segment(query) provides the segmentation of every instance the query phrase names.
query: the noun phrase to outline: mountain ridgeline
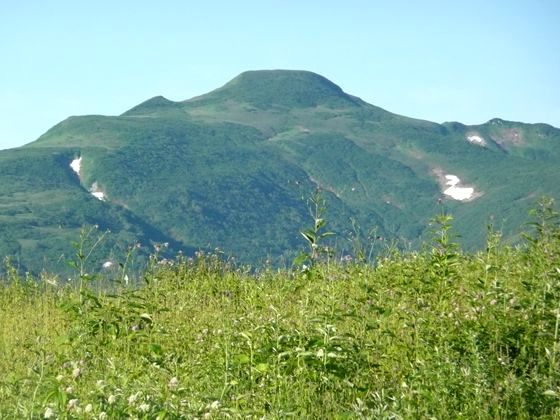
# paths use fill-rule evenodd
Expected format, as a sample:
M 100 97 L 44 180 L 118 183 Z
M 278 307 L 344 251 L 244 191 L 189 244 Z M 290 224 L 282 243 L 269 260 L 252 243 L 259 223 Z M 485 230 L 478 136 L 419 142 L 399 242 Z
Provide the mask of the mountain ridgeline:
M 288 263 L 303 245 L 299 231 L 311 223 L 306 198 L 319 188 L 328 205 L 326 216 L 340 252 L 350 249 L 353 224 L 360 227 L 366 242 L 370 231 L 378 241 L 394 241 L 403 246 L 416 246 L 430 232 L 429 220 L 444 209 L 454 215 L 454 226 L 465 248 L 482 247 L 490 222 L 509 240 L 516 241 L 529 212 L 542 194 L 559 198 L 560 130 L 545 124 L 526 124 L 495 119 L 481 125 L 469 126 L 455 122 L 440 124 L 400 116 L 364 102 L 323 77 L 308 71 L 248 71 L 208 94 L 177 103 L 157 95 L 119 116 L 73 116 L 56 125 L 35 141 L 23 147 L 0 152 L 0 255 L 10 255 L 22 269 L 58 271 L 74 253 L 72 242 L 78 241 L 81 226 L 98 225 L 101 232 L 111 230 L 92 255 L 100 261 L 120 260 L 130 246 L 138 242 L 148 252 L 153 243 L 169 243 L 169 253 L 219 248 L 243 262 L 258 264 L 269 258 L 276 264 Z

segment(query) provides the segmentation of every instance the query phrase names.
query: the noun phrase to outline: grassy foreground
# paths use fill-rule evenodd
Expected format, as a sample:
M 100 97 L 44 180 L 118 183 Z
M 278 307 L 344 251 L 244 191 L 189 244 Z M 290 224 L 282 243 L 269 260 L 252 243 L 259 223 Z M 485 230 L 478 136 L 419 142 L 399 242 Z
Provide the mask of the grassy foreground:
M 486 251 L 466 255 L 451 241 L 445 219 L 437 228 L 434 241 L 425 251 L 402 253 L 390 251 L 373 265 L 355 261 L 321 262 L 304 271 L 263 270 L 256 274 L 229 265 L 210 255 L 151 265 L 141 277 L 144 287 L 131 287 L 122 282 L 99 285 L 99 281 L 83 274 L 73 287 L 57 285 L 54 277 L 22 278 L 11 272 L 0 286 L 0 418 L 283 418 L 560 418 L 560 231 L 551 208 L 543 208 L 533 236 L 524 247 L 513 248 L 500 244 L 499 235 L 490 232 Z

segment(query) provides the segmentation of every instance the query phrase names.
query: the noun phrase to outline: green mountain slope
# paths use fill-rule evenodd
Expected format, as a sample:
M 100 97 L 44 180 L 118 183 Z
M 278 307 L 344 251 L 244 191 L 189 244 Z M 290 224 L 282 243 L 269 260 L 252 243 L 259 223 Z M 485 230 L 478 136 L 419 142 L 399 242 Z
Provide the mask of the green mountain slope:
M 172 251 L 219 248 L 245 262 L 258 262 L 270 257 L 277 263 L 290 258 L 302 244 L 298 230 L 309 223 L 308 209 L 303 198 L 320 187 L 328 203 L 329 227 L 339 233 L 338 245 L 342 247 L 352 218 L 365 230 L 376 226 L 377 236 L 414 246 L 429 227 L 428 222 L 440 209 L 439 201 L 455 215 L 457 227 L 467 248 L 482 245 L 485 225 L 491 221 L 513 241 L 527 212 L 543 193 L 559 198 L 560 130 L 544 124 L 522 124 L 495 119 L 476 127 L 454 123 L 437 124 L 396 115 L 351 96 L 329 80 L 308 71 L 247 71 L 211 93 L 178 103 L 159 96 L 151 99 L 116 117 L 96 116 L 72 117 L 56 125 L 36 141 L 18 149 L 0 152 L 0 230 L 3 239 L 0 253 L 15 255 L 24 267 L 36 270 L 70 253 L 69 244 L 82 224 L 96 224 L 112 230 L 111 240 L 100 253 L 100 258 L 132 243 L 170 242 Z M 454 175 L 462 181 L 456 188 L 472 188 L 470 200 L 456 200 L 442 192 L 450 188 L 448 175 Z M 69 165 L 79 156 L 82 162 L 79 177 Z M 94 198 L 90 192 L 104 193 L 105 202 Z

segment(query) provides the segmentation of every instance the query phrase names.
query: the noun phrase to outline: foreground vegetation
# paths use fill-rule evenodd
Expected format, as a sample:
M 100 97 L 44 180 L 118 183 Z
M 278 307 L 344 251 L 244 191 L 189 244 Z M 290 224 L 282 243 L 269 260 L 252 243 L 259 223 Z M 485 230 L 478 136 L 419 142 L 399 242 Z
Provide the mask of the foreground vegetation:
M 498 233 L 489 231 L 486 251 L 464 254 L 450 236 L 449 216 L 442 215 L 435 221 L 433 242 L 424 251 L 403 253 L 390 249 L 372 265 L 348 256 L 337 262 L 310 253 L 306 267 L 285 272 L 264 268 L 256 273 L 230 265 L 214 255 L 199 254 L 193 259 L 181 257 L 172 262 L 154 258 L 140 279 L 143 287 L 133 287 L 123 269 L 112 280 L 90 277 L 78 261 L 76 282 L 64 285 L 55 277 L 23 278 L 12 270 L 0 287 L 0 408 L 1 418 L 176 418 L 277 417 L 452 418 L 560 418 L 560 231 L 557 215 L 550 206 L 543 206 L 525 247 L 502 246 Z

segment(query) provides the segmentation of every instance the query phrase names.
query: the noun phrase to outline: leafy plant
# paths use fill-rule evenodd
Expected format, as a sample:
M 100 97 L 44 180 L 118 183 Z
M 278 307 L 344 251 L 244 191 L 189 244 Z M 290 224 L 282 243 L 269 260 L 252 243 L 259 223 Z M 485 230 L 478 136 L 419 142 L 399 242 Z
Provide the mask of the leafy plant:
M 446 284 L 456 278 L 459 261 L 460 251 L 459 244 L 453 241 L 453 236 L 451 232 L 453 217 L 442 212 L 431 221 L 433 236 L 432 242 L 433 242 L 430 255 L 430 278 L 439 284 Z
M 326 203 L 321 192 L 318 188 L 307 201 L 309 213 L 313 221 L 312 227 L 300 232 L 306 242 L 308 249 L 300 253 L 292 263 L 297 266 L 303 266 L 306 273 L 323 257 L 329 258 L 331 251 L 328 246 L 324 245 L 324 240 L 329 237 L 335 234 L 329 231 L 325 231 L 327 222 L 324 218 L 324 214 L 326 210 Z

